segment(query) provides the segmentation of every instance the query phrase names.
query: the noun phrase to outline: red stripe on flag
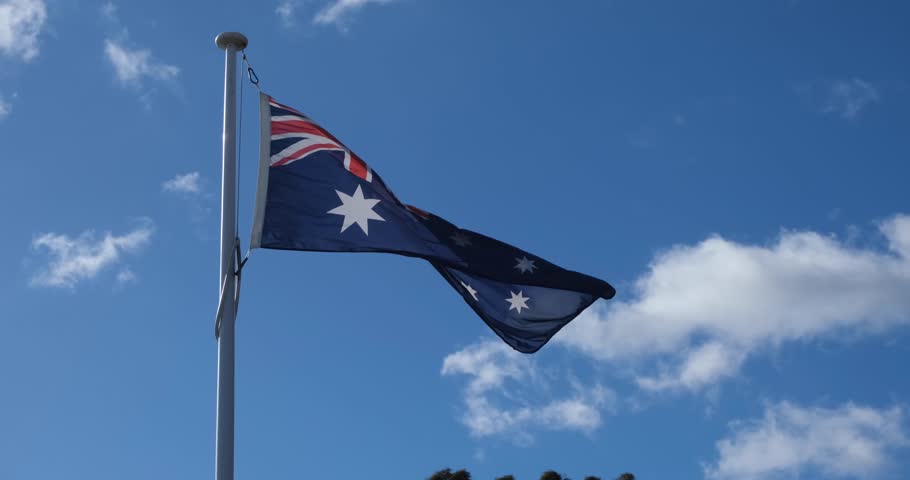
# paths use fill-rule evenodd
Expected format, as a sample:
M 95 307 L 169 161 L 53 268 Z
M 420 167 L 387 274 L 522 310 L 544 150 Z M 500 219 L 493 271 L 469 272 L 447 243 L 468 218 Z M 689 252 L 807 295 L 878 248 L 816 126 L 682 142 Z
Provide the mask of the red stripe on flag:
M 274 98 L 270 97 L 269 96 L 269 101 L 271 105 L 290 111 L 294 112 L 305 117 L 306 117 L 306 115 L 299 111 L 295 109 L 288 106 L 282 104 L 274 100 Z
M 271 134 L 290 133 L 295 133 L 301 131 L 325 137 L 333 141 L 346 148 L 342 142 L 341 142 L 330 133 L 318 125 L 309 121 L 297 120 L 287 120 L 285 121 L 273 121 Z
M 429 219 L 430 215 L 429 213 L 417 207 L 410 205 L 405 205 L 406 208 L 413 213 L 414 213 L 420 217 L 425 219 Z
M 321 129 L 310 122 L 295 120 L 287 121 L 272 122 L 271 129 L 271 134 L 273 135 L 287 133 L 306 133 L 331 138 Z
M 280 166 L 295 160 L 315 150 L 322 149 L 344 151 L 338 145 L 325 143 L 323 144 L 314 144 L 304 148 L 283 159 L 272 164 L 272 166 Z
M 358 157 L 352 153 L 350 153 L 349 171 L 360 178 L 366 180 L 367 177 L 368 167 L 365 162 Z

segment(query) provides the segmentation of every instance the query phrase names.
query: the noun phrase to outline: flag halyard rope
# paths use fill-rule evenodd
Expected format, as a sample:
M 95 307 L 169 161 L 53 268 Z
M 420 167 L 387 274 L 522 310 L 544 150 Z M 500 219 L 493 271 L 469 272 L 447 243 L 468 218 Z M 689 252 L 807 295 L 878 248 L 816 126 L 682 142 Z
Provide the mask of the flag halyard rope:
M 240 241 L 239 237 L 235 237 L 233 253 L 233 265 L 237 266 L 236 270 L 231 269 L 233 274 L 236 278 L 236 280 L 233 298 L 235 313 L 239 307 L 240 290 L 242 279 L 242 270 L 250 255 L 249 250 L 245 257 L 241 258 L 241 254 Z M 220 291 L 218 307 L 216 312 L 215 325 L 215 338 L 217 339 L 220 334 L 220 326 L 226 299 L 225 294 L 225 289 L 227 282 L 227 277 L 224 278 Z
M 238 143 L 238 154 L 235 158 L 235 228 L 235 232 L 239 231 L 239 221 L 240 189 L 241 184 L 240 179 L 241 175 L 240 164 L 240 158 L 242 158 L 243 152 L 242 148 L 243 140 L 243 102 L 244 82 L 240 80 L 239 108 Z M 243 51 L 243 58 L 246 58 L 245 51 Z
M 243 84 L 246 82 L 240 81 L 240 88 L 238 134 L 238 154 L 235 160 L 235 220 L 234 218 L 235 232 L 239 230 L 239 214 L 241 177 L 240 170 L 240 160 L 243 154 L 242 144 L 243 118 Z M 235 237 L 233 265 L 237 268 L 231 270 L 236 279 L 233 298 L 235 313 L 239 307 L 240 291 L 242 280 L 242 269 L 250 258 L 251 250 L 248 249 L 246 254 L 241 257 L 241 248 L 239 237 Z M 220 290 L 218 307 L 216 312 L 215 325 L 215 338 L 219 338 L 222 315 L 226 300 L 225 289 L 227 282 L 226 276 Z M 242 50 L 242 60 L 247 68 L 247 74 L 249 81 L 261 91 L 260 81 L 248 59 L 244 50 Z

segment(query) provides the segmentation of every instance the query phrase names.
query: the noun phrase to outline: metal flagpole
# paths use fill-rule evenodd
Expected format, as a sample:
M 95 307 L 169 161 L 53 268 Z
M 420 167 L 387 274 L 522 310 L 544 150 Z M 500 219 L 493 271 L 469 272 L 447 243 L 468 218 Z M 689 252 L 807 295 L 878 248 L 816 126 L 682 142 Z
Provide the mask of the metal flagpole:
M 235 293 L 235 243 L 237 236 L 235 220 L 236 208 L 235 180 L 236 176 L 236 52 L 246 47 L 248 42 L 245 36 L 236 32 L 225 32 L 218 35 L 215 40 L 216 45 L 225 51 L 225 76 L 223 130 L 221 229 L 220 267 L 219 282 L 220 291 L 219 308 L 221 315 L 217 330 L 218 340 L 218 361 L 216 439 L 216 480 L 233 480 L 234 460 L 234 349 L 235 345 L 234 330 L 236 316 Z

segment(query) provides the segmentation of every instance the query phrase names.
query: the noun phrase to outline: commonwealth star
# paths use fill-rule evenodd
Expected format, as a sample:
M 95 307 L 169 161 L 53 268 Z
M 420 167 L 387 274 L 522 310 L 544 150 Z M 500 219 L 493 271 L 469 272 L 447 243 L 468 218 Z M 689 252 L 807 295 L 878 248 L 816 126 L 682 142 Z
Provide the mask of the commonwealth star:
M 386 221 L 380 215 L 372 210 L 380 201 L 379 199 L 365 199 L 359 184 L 352 196 L 350 196 L 336 189 L 336 193 L 342 202 L 341 205 L 327 212 L 333 214 L 344 216 L 341 234 L 352 225 L 356 223 L 361 229 L 365 235 L 369 235 L 368 230 L 368 220 Z
M 531 298 L 527 297 L 524 297 L 522 290 L 517 293 L 510 291 L 511 298 L 505 299 L 510 306 L 509 310 L 517 310 L 518 314 L 522 314 L 521 313 L 522 308 L 529 309 L 527 302 Z
M 513 268 L 518 269 L 522 273 L 533 273 L 535 268 L 539 268 L 534 264 L 534 260 L 528 258 L 524 256 L 522 258 L 518 258 L 514 259 L 518 262 Z

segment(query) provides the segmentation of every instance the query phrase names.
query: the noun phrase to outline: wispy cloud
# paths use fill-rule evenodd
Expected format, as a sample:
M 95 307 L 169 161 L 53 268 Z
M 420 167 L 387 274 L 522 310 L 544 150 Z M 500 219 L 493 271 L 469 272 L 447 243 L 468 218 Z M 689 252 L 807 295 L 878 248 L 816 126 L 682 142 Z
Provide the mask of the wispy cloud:
M 152 94 L 158 89 L 147 84 L 162 84 L 173 89 L 178 87 L 176 80 L 180 73 L 180 67 L 161 61 L 155 57 L 150 49 L 137 46 L 129 40 L 130 36 L 127 28 L 121 24 L 117 6 L 110 1 L 103 4 L 100 8 L 100 16 L 107 22 L 110 33 L 104 41 L 104 53 L 105 57 L 112 67 L 117 82 L 121 86 L 135 93 L 137 98 L 147 109 L 151 107 Z
M 117 7 L 114 3 L 110 2 L 106 2 L 101 6 L 100 11 L 102 18 L 111 22 L 119 23 L 119 18 L 117 14 Z
M 600 385 L 589 388 L 573 381 L 570 395 L 537 403 L 523 402 L 516 406 L 504 407 L 500 398 L 508 386 L 512 398 L 526 398 L 530 396 L 514 392 L 534 392 L 538 394 L 548 389 L 549 380 L 536 369 L 531 357 L 517 353 L 498 340 L 480 342 L 448 355 L 443 362 L 442 375 L 468 375 L 470 379 L 463 393 L 465 410 L 461 420 L 475 437 L 484 437 L 498 435 L 509 436 L 516 444 L 527 444 L 533 441 L 533 431 L 537 429 L 591 432 L 599 428 L 602 423 L 601 411 L 612 407 L 615 395 L 612 391 Z
M 10 102 L 0 93 L 0 120 L 2 120 L 10 114 L 12 110 L 12 106 Z
M 50 258 L 47 265 L 32 277 L 31 282 L 33 286 L 74 288 L 81 281 L 93 279 L 102 271 L 119 263 L 123 254 L 135 252 L 150 243 L 154 228 L 151 220 L 143 219 L 135 229 L 119 236 L 106 232 L 99 238 L 91 229 L 75 237 L 71 237 L 65 234 L 47 233 L 37 236 L 32 242 L 32 248 L 37 251 L 46 250 Z M 118 280 L 134 281 L 135 275 L 128 269 L 124 269 L 118 276 Z
M 149 79 L 166 81 L 175 79 L 179 73 L 178 67 L 154 60 L 150 50 L 138 48 L 129 48 L 118 40 L 106 39 L 104 50 L 107 58 L 114 68 L 117 79 L 124 86 L 141 86 L 144 79 Z
M 857 248 L 832 236 L 809 231 L 782 233 L 773 245 L 747 245 L 715 236 L 691 246 L 679 245 L 656 257 L 647 272 L 638 279 L 628 301 L 614 301 L 608 308 L 591 308 L 555 337 L 555 341 L 604 362 L 654 360 L 663 366 L 655 373 L 638 376 L 637 383 L 646 390 L 697 390 L 737 374 L 744 360 L 756 352 L 792 341 L 818 339 L 842 333 L 876 333 L 910 323 L 910 233 L 910 215 L 898 215 L 880 224 L 879 232 L 887 242 L 888 250 Z
M 184 174 L 178 174 L 173 178 L 163 182 L 162 189 L 167 192 L 190 194 L 197 194 L 201 192 L 201 178 L 199 172 L 191 172 Z
M 857 117 L 860 112 L 871 104 L 880 101 L 879 92 L 869 82 L 854 78 L 855 79 L 837 81 L 831 84 L 829 88 L 825 105 L 823 109 L 824 112 L 839 115 L 843 118 L 851 120 Z
M 116 282 L 118 286 L 121 286 L 137 282 L 137 276 L 128 266 L 124 266 L 118 273 L 116 277 Z
M 878 409 L 849 403 L 833 409 L 814 407 L 802 407 L 786 401 L 766 407 L 763 418 L 755 421 L 732 423 L 732 435 L 716 443 L 719 457 L 715 463 L 705 466 L 705 477 L 716 480 L 759 480 L 787 478 L 799 478 L 807 471 L 821 472 L 825 477 L 873 478 L 884 471 L 892 459 L 891 455 L 898 449 L 906 448 L 909 444 L 904 424 L 904 411 L 900 408 Z
M 45 26 L 47 18 L 47 9 L 44 0 L 11 0 L 0 3 L 0 52 L 7 56 L 17 57 L 24 61 L 31 61 L 40 54 L 39 43 L 39 37 Z
M 299 0 L 281 0 L 275 9 L 275 11 L 282 23 L 282 25 L 289 28 L 296 24 L 296 11 L 299 4 Z
M 161 188 L 163 192 L 181 200 L 180 211 L 188 214 L 195 226 L 197 235 L 201 238 L 207 238 L 208 234 L 204 227 L 212 218 L 212 211 L 211 202 L 213 198 L 212 193 L 207 191 L 204 179 L 198 171 L 188 172 L 189 173 L 178 174 L 162 183 Z
M 352 15 L 369 4 L 384 4 L 389 3 L 394 0 L 334 0 L 327 5 L 316 14 L 313 20 L 316 24 L 333 24 L 345 31 Z

